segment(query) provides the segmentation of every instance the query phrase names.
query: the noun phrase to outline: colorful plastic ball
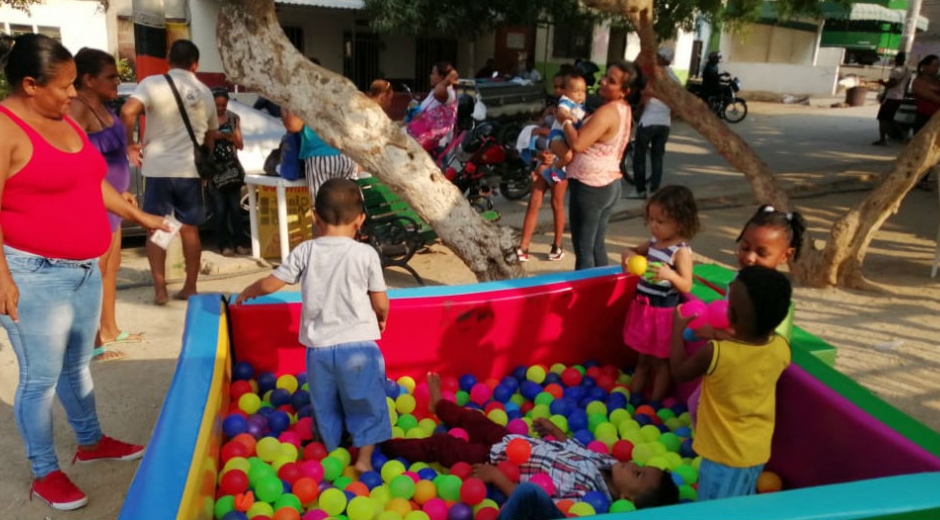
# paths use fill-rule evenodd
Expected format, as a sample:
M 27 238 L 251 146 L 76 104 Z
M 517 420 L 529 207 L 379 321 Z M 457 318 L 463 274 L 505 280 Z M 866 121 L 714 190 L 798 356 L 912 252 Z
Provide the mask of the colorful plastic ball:
M 538 473 L 540 474 L 533 475 L 529 480 L 530 483 L 537 485 L 543 489 L 549 496 L 553 496 L 555 491 L 555 486 L 549 475 L 542 473 Z
M 414 510 L 405 515 L 404 520 L 430 520 L 428 515 L 422 511 L 418 510 Z
M 679 311 L 682 316 L 686 318 L 694 318 L 695 324 L 690 323 L 690 328 L 694 329 L 698 328 L 707 323 L 707 307 L 705 303 L 700 300 L 692 299 L 681 305 Z
M 277 410 L 272 413 L 268 418 L 268 423 L 270 430 L 276 434 L 279 434 L 290 427 L 290 416 L 283 411 Z
M 238 398 L 238 408 L 248 414 L 254 414 L 261 408 L 261 400 L 258 395 L 251 393 L 247 393 Z
M 432 520 L 447 520 L 448 511 L 448 507 L 444 500 L 437 498 L 431 498 L 422 505 L 422 511 Z
M 221 477 L 219 486 L 223 493 L 229 495 L 233 495 L 244 492 L 248 489 L 249 481 L 247 474 L 240 470 L 232 470 L 227 472 Z
M 300 512 L 298 510 L 288 507 L 283 507 L 276 510 L 270 520 L 301 520 Z M 259 517 L 255 517 L 254 520 L 258 520 Z
M 253 455 L 243 443 L 231 441 L 223 445 L 220 455 L 220 459 L 223 464 L 234 458 L 243 458 Z
M 372 520 L 376 514 L 376 507 L 372 500 L 368 498 L 360 496 L 358 496 L 350 501 L 346 509 L 347 517 L 351 520 Z
M 626 462 L 631 461 L 634 447 L 632 443 L 626 440 L 619 440 L 613 444 L 611 451 L 611 455 L 620 462 Z
M 303 515 L 302 520 L 324 520 L 330 516 L 327 512 L 320 509 L 311 509 Z
M 233 380 L 230 386 L 229 390 L 229 394 L 231 398 L 237 402 L 238 398 L 247 393 L 251 393 L 253 390 L 249 381 L 245 380 Z
M 468 463 L 460 461 L 451 466 L 450 470 L 450 474 L 459 478 L 462 480 L 466 479 L 470 477 L 473 471 L 472 466 Z
M 460 490 L 460 498 L 463 503 L 470 505 L 476 505 L 483 501 L 486 497 L 487 490 L 486 485 L 483 481 L 477 478 L 468 478 L 463 483 Z
M 475 376 L 471 374 L 463 374 L 459 379 L 459 389 L 469 393 L 473 386 L 478 382 Z
M 679 495 L 680 501 L 697 501 L 697 490 L 693 487 L 689 485 L 683 485 L 679 487 Z
M 610 506 L 610 503 L 604 493 L 597 491 L 590 491 L 581 498 L 581 501 L 591 505 L 597 514 L 603 514 L 607 512 Z
M 258 517 L 265 517 L 270 518 L 274 515 L 274 510 L 270 504 L 261 501 L 257 501 L 248 509 L 247 513 L 248 519 L 255 519 Z
M 474 520 L 496 520 L 499 515 L 499 509 L 492 507 L 485 507 L 487 508 L 482 508 L 476 511 L 474 518 Z
M 783 486 L 782 480 L 776 473 L 768 471 L 763 471 L 758 478 L 756 488 L 758 493 L 764 493 L 777 492 L 782 490 Z
M 235 500 L 233 496 L 227 495 L 219 498 L 215 501 L 214 510 L 215 518 L 221 519 L 230 512 L 235 511 Z
M 339 460 L 331 456 L 328 456 L 319 461 L 323 468 L 324 476 L 323 478 L 328 481 L 333 481 L 341 475 L 344 467 L 343 463 Z
M 254 375 L 254 369 L 251 363 L 245 362 L 236 362 L 233 368 L 232 375 L 233 381 L 248 380 L 252 379 Z
M 727 329 L 730 325 L 728 318 L 728 300 L 725 299 L 722 299 L 711 302 L 708 306 L 707 312 L 709 324 L 716 329 Z
M 542 392 L 542 388 L 539 384 L 529 380 L 526 380 L 521 383 L 520 387 L 519 392 L 525 399 L 530 400 L 534 400 L 537 395 Z
M 416 381 L 412 377 L 408 376 L 402 376 L 397 380 L 397 384 L 406 388 L 409 393 L 413 393 L 416 387 Z
M 277 378 L 273 373 L 267 372 L 259 374 L 256 380 L 258 387 L 258 393 L 262 395 L 276 388 Z
M 429 468 L 423 468 L 418 471 L 418 474 L 421 480 L 426 480 L 431 481 L 438 476 L 437 471 L 432 468 L 428 467 Z
M 360 482 L 366 485 L 368 489 L 372 489 L 378 486 L 382 485 L 383 481 L 381 476 L 378 472 L 374 471 L 369 471 L 362 473 L 359 477 Z
M 508 389 L 514 394 L 519 388 L 519 380 L 511 376 L 505 376 L 499 383 L 504 386 Z
M 582 379 L 582 375 L 576 368 L 569 367 L 564 370 L 561 374 L 561 379 L 563 384 L 569 387 L 573 387 L 579 385 Z
M 386 503 L 385 507 L 386 511 L 393 511 L 397 513 L 402 519 L 409 513 L 413 510 L 411 504 L 407 500 L 399 498 L 392 498 Z
M 254 492 L 258 499 L 267 502 L 274 503 L 283 493 L 284 489 L 281 480 L 274 476 L 266 476 L 258 481 L 254 486 Z
M 472 507 L 466 504 L 458 502 L 459 503 L 452 504 L 448 512 L 448 520 L 473 520 L 473 512 Z
M 584 429 L 573 432 L 573 436 L 577 441 L 586 446 L 594 440 L 593 434 L 588 430 Z M 571 426 L 569 420 L 569 427 Z
M 585 502 L 578 502 L 573 504 L 569 510 L 567 514 L 579 517 L 595 516 L 597 513 L 591 505 Z
M 420 480 L 415 484 L 415 488 L 413 496 L 414 501 L 420 505 L 423 505 L 430 500 L 437 497 L 437 489 L 433 482 L 426 480 Z
M 579 409 L 575 409 L 567 416 L 569 428 L 574 431 L 584 430 L 588 428 L 588 416 L 586 412 Z
M 447 433 L 453 437 L 467 441 L 469 440 L 469 434 L 462 428 L 456 427 L 450 429 Z
M 275 501 L 274 506 L 275 512 L 283 508 L 290 508 L 299 511 L 303 508 L 301 501 L 298 497 L 291 493 L 284 493 Z
M 256 447 L 256 451 L 260 459 L 266 462 L 270 462 L 281 455 L 281 443 L 275 437 L 266 437 L 257 442 Z
M 410 414 L 415 411 L 417 404 L 414 396 L 407 394 L 401 394 L 395 400 L 395 409 L 400 414 Z
M 318 501 L 318 507 L 329 514 L 329 516 L 336 516 L 343 512 L 347 505 L 347 498 L 344 492 L 335 488 L 330 488 L 323 491 L 320 495 Z
M 303 505 L 308 505 L 315 501 L 319 495 L 319 487 L 316 481 L 309 477 L 301 477 L 292 484 L 291 491 L 300 501 Z
M 402 474 L 392 479 L 389 483 L 389 488 L 391 496 L 395 498 L 401 498 L 409 500 L 413 497 L 416 489 L 416 484 L 409 476 Z
M 587 444 L 586 448 L 589 450 L 599 454 L 608 455 L 609 451 L 607 444 L 602 441 L 598 440 L 593 440 Z
M 544 368 L 538 365 L 530 366 L 526 371 L 526 379 L 535 383 L 540 384 L 544 381 L 546 376 L 546 372 Z
M 506 452 L 508 460 L 519 465 L 526 463 L 529 459 L 531 455 L 531 446 L 528 441 L 522 438 L 514 438 L 507 443 Z
M 455 501 L 460 499 L 460 489 L 462 485 L 462 482 L 460 478 L 454 475 L 443 475 L 438 477 L 437 487 L 439 496 L 446 501 Z
M 492 392 L 489 387 L 482 383 L 475 383 L 469 391 L 469 395 L 470 401 L 479 405 L 482 405 L 487 402 L 492 394 Z
M 277 388 L 270 393 L 269 400 L 273 407 L 280 407 L 291 403 L 292 394 L 285 389 Z
M 248 520 L 248 516 L 244 512 L 238 511 L 229 511 L 229 512 L 222 516 L 220 520 Z
M 488 412 L 487 417 L 493 422 L 501 426 L 506 426 L 508 423 L 508 417 L 507 413 L 503 410 L 499 409 L 493 409 L 492 411 Z
M 502 383 L 494 388 L 492 392 L 492 398 L 496 401 L 504 403 L 508 403 L 514 392 L 514 391 Z
M 339 447 L 329 453 L 328 456 L 335 458 L 341 462 L 344 467 L 350 465 L 352 460 L 352 456 L 348 449 L 341 447 Z
M 405 468 L 404 464 L 397 460 L 390 460 L 382 465 L 380 473 L 384 482 L 389 483 L 396 477 L 397 477 L 405 472 Z
M 609 512 L 612 513 L 631 512 L 636 510 L 636 507 L 631 501 L 623 499 L 619 499 L 611 504 L 609 508 Z
M 508 422 L 506 427 L 509 432 L 513 434 L 522 435 L 527 435 L 529 431 L 529 426 L 524 420 L 520 419 L 513 419 Z
M 247 474 L 248 471 L 251 467 L 251 465 L 246 458 L 236 457 L 226 462 L 223 467 L 221 474 L 223 475 L 228 472 L 237 470 L 243 472 Z

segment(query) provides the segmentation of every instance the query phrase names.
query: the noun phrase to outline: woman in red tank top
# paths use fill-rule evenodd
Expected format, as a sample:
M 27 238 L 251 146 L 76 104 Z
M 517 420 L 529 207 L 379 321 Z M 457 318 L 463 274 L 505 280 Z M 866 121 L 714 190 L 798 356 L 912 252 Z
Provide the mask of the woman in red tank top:
M 20 376 L 13 407 L 16 425 L 23 439 L 34 475 L 31 492 L 57 509 L 73 509 L 84 506 L 88 499 L 59 468 L 53 442 L 52 397 L 57 393 L 78 440 L 79 448 L 74 461 L 85 462 L 108 459 L 129 460 L 141 457 L 144 447 L 117 441 L 102 434 L 97 416 L 90 367 L 101 304 L 101 278 L 96 259 L 107 250 L 111 239 L 106 210 L 136 221 L 147 229 L 165 228 L 161 217 L 145 214 L 126 201 L 105 180 L 106 162 L 77 124 L 66 116 L 75 93 L 76 68 L 69 51 L 53 39 L 29 33 L 14 39 L 0 38 L 0 64 L 13 92 L 0 105 L 0 324 L 6 329 L 18 362 Z

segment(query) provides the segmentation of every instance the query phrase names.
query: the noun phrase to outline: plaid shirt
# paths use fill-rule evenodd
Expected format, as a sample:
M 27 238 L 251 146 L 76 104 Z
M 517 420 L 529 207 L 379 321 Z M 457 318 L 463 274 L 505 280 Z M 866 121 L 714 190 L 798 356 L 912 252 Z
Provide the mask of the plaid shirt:
M 524 438 L 531 446 L 531 456 L 528 462 L 520 466 L 521 482 L 527 482 L 533 476 L 540 473 L 548 474 L 555 485 L 554 499 L 577 499 L 592 491 L 599 491 L 604 493 L 608 500 L 612 498 L 602 471 L 609 470 L 616 460 L 609 456 L 590 451 L 575 439 L 569 439 L 565 441 L 550 441 L 518 435 L 507 435 L 501 442 L 492 446 L 489 459 L 495 464 L 507 460 L 506 449 L 509 442 L 516 438 Z

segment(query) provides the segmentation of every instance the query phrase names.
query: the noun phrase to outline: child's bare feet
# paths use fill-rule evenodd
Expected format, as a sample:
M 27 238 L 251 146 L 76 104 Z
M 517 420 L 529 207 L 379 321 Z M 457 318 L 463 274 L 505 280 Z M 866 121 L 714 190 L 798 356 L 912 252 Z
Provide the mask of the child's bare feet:
M 354 467 L 360 474 L 373 470 L 371 460 L 374 450 L 374 445 L 360 447 Z
M 436 405 L 442 398 L 442 388 L 440 375 L 434 372 L 429 372 L 427 375 L 427 381 L 430 399 L 429 400 L 429 409 L 432 413 L 436 413 Z

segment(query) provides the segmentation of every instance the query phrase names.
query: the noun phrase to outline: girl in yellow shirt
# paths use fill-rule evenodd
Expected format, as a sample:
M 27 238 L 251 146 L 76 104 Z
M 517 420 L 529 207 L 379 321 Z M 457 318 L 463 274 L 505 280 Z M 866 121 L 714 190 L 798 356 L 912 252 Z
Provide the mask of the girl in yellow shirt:
M 787 340 L 773 331 L 789 313 L 792 290 L 788 278 L 775 270 L 757 265 L 743 268 L 730 286 L 728 314 L 731 338 L 712 341 L 691 355 L 686 354 L 682 333 L 693 317 L 683 317 L 677 308 L 675 317 L 669 364 L 675 379 L 680 382 L 702 377 L 701 397 L 693 448 L 703 459 L 700 467 L 698 498 L 704 500 L 752 494 L 764 465 L 769 459 L 775 420 L 777 380 L 790 361 L 790 349 Z

